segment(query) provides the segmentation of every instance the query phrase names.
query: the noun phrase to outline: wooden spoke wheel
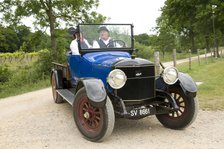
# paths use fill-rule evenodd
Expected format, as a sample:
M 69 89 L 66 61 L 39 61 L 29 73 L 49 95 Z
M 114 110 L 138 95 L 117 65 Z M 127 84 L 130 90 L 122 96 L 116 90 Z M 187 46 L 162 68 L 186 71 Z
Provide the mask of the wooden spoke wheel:
M 157 119 L 166 127 L 173 129 L 181 129 L 186 127 L 190 125 L 195 119 L 197 115 L 198 109 L 198 103 L 196 98 L 191 98 L 186 96 L 183 92 L 181 88 L 171 88 L 170 91 L 171 96 L 175 99 L 177 104 L 180 107 L 178 108 L 180 109 L 176 110 L 169 112 L 171 113 L 165 114 L 156 115 Z M 166 98 L 165 100 L 164 98 L 164 102 L 168 104 L 165 104 L 170 107 L 171 105 Z
M 114 126 L 115 117 L 114 114 L 113 106 L 108 96 L 105 106 L 101 108 L 95 107 L 90 103 L 84 87 L 77 92 L 76 98 L 73 104 L 73 113 L 74 119 L 79 130 L 82 135 L 87 139 L 91 141 L 102 141 L 112 133 Z

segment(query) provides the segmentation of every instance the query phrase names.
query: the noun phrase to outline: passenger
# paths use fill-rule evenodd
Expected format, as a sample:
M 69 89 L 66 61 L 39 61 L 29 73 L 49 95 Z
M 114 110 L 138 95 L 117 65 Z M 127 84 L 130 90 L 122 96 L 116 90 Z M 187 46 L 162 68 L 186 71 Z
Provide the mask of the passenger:
M 88 42 L 83 36 L 83 34 L 79 32 L 79 30 L 72 27 L 68 29 L 70 30 L 69 31 L 73 34 L 74 39 L 71 43 L 70 46 L 71 52 L 72 50 L 72 55 L 80 55 L 78 47 L 78 40 L 80 43 L 80 45 L 82 49 L 86 49 L 91 47 L 91 46 Z

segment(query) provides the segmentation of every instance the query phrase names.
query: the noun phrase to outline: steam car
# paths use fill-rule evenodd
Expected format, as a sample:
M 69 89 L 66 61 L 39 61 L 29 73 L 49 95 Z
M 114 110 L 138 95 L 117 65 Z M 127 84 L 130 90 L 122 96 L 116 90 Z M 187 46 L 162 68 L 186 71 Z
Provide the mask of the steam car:
M 196 96 L 197 90 L 196 84 L 189 75 L 178 71 L 175 67 L 163 67 L 159 74 L 156 74 L 154 62 L 133 56 L 134 48 L 133 24 L 79 24 L 77 27 L 79 35 L 81 34 L 77 40 L 80 55 L 73 55 L 71 51 L 66 53 L 67 63 L 63 64 L 54 63 L 54 68 L 52 69 L 51 78 L 53 97 L 55 103 L 61 103 L 65 101 L 71 104 L 75 123 L 79 131 L 87 140 L 94 141 L 101 141 L 110 136 L 113 130 L 115 122 L 115 117 L 135 120 L 155 115 L 161 124 L 168 128 L 175 129 L 182 129 L 190 125 L 197 116 L 198 104 Z M 105 45 L 100 45 L 101 28 L 105 29 L 110 37 L 107 42 L 103 41 Z M 85 38 L 92 47 L 82 46 L 80 37 Z M 97 42 L 99 46 L 94 46 Z

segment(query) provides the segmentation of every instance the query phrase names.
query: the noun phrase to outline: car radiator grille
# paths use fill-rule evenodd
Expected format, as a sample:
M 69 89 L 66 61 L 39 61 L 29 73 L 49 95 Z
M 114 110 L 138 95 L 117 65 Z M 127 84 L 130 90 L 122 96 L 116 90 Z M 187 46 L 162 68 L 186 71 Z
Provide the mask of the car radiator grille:
M 143 100 L 153 98 L 155 97 L 155 69 L 154 65 L 146 65 L 148 66 L 134 67 L 120 67 L 117 69 L 121 69 L 126 74 L 127 78 L 126 84 L 122 88 L 117 90 L 117 92 L 118 96 L 122 98 L 124 100 L 132 101 L 137 100 Z

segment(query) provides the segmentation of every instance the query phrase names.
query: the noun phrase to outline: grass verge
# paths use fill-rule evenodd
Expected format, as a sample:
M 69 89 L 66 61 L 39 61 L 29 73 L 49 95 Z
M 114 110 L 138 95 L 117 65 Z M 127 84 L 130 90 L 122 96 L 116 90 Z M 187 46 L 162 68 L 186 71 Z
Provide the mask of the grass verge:
M 202 82 L 202 84 L 198 86 L 198 92 L 197 96 L 199 100 L 200 108 L 204 110 L 224 110 L 224 81 L 223 77 L 224 71 L 223 67 L 224 65 L 224 59 L 219 58 L 221 59 L 215 59 L 211 61 L 208 62 L 210 63 L 205 63 L 205 61 L 201 61 L 200 65 L 196 62 L 192 62 L 192 68 L 193 69 L 189 70 L 188 64 L 181 64 L 178 68 L 180 71 L 185 72 L 191 75 L 196 82 Z
M 0 87 L 0 99 L 3 98 L 11 96 L 13 96 L 29 92 L 37 90 L 48 87 L 50 87 L 50 80 L 48 79 L 44 79 L 46 80 L 41 80 L 35 83 L 31 83 L 18 86 L 12 86 L 4 85 Z

